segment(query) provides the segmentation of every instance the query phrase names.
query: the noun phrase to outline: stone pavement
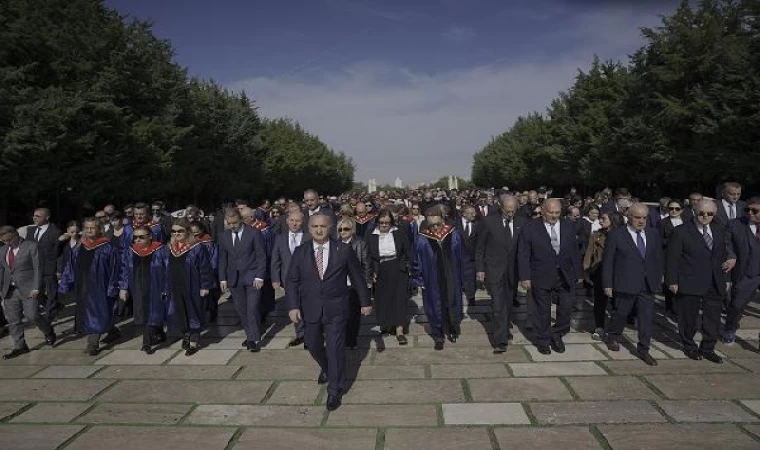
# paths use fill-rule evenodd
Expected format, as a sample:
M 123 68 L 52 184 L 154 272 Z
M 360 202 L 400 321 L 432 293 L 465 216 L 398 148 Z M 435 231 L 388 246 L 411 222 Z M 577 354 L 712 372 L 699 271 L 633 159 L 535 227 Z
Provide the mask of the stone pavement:
M 294 329 L 284 323 L 284 311 L 277 311 L 263 351 L 255 355 L 240 348 L 243 336 L 230 303 L 222 303 L 219 323 L 206 331 L 204 349 L 188 359 L 175 342 L 149 356 L 140 352 L 140 331 L 125 323 L 123 341 L 93 358 L 82 353 L 84 342 L 67 333 L 72 324 L 70 315 L 56 327 L 62 338 L 54 350 L 41 345 L 42 337 L 28 329 L 29 344 L 40 349 L 11 361 L 0 361 L 0 449 L 204 449 L 340 449 L 355 450 L 556 448 L 572 449 L 760 449 L 760 354 L 758 347 L 760 310 L 754 302 L 744 319 L 739 341 L 731 346 L 719 344 L 718 351 L 728 359 L 722 365 L 685 359 L 677 345 L 675 327 L 659 314 L 652 354 L 660 361 L 657 367 L 648 367 L 627 350 L 611 354 L 585 331 L 576 331 L 566 336 L 567 353 L 540 356 L 524 337 L 529 331 L 522 325 L 507 353 L 493 356 L 488 340 L 488 303 L 484 292 L 479 292 L 477 305 L 470 308 L 459 341 L 436 353 L 425 330 L 418 297 L 410 305 L 410 314 L 418 314 L 410 329 L 409 346 L 400 348 L 392 337 L 380 338 L 372 316 L 363 323 L 360 349 L 348 353 L 351 384 L 340 409 L 329 414 L 324 408 L 326 389 L 316 384 L 318 369 L 305 350 L 286 348 Z M 591 305 L 580 297 L 572 321 L 575 330 L 589 330 Z M 527 312 L 523 305 L 517 318 L 524 324 Z M 0 349 L 11 348 L 7 337 L 0 341 Z M 626 330 L 628 337 L 635 337 L 635 330 Z

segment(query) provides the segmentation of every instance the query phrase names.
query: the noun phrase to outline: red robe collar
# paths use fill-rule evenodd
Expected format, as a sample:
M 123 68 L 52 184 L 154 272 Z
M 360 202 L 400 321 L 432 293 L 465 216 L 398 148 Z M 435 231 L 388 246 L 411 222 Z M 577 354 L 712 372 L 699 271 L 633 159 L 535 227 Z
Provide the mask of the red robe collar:
M 86 237 L 81 238 L 81 243 L 87 250 L 91 250 L 98 247 L 110 242 L 110 239 L 106 237 L 100 237 L 94 240 L 92 240 Z
M 447 236 L 453 232 L 455 228 L 452 225 L 445 224 L 438 233 L 433 233 L 428 229 L 420 232 L 420 234 L 426 237 L 439 241 L 443 241 Z
M 210 242 L 212 241 L 212 237 L 210 235 L 206 234 L 203 235 L 195 238 L 197 239 L 199 243 L 205 243 Z
M 369 213 L 364 216 L 360 217 L 361 216 L 357 216 L 354 218 L 357 224 L 359 224 L 363 225 L 375 218 L 375 214 L 371 213 Z
M 137 254 L 137 255 L 142 257 L 150 255 L 163 246 L 160 242 L 153 241 L 149 246 L 145 247 L 138 247 L 136 243 L 132 245 L 132 249 L 133 253 Z
M 182 243 L 176 242 L 170 245 L 170 250 L 173 256 L 177 257 L 187 252 L 197 245 L 199 244 L 199 242 L 195 242 L 191 244 L 189 243 Z
M 269 226 L 269 224 L 265 221 L 258 220 L 253 223 L 250 225 L 254 228 L 260 231 L 262 231 L 266 230 Z
M 139 226 L 147 226 L 152 228 L 153 227 L 161 224 L 158 222 L 153 221 L 155 220 L 151 220 L 145 223 L 142 223 L 135 221 L 132 222 L 132 227 L 135 228 Z

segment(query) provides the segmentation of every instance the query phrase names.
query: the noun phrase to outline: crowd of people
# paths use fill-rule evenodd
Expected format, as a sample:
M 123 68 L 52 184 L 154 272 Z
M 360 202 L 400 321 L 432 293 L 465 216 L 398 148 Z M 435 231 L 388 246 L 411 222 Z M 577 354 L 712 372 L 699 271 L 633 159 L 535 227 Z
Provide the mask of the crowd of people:
M 565 352 L 563 337 L 569 330 L 578 288 L 587 288 L 594 305 L 592 338 L 604 342 L 610 351 L 619 351 L 625 325 L 634 322 L 638 331 L 637 356 L 648 365 L 658 364 L 649 351 L 657 293 L 664 294 L 667 313 L 676 323 L 686 357 L 722 363 L 714 349 L 716 342 L 733 343 L 743 312 L 760 285 L 760 196 L 742 202 L 739 183 L 723 183 L 716 200 L 695 192 L 684 200 L 662 197 L 657 204 L 645 205 L 623 188 L 603 190 L 584 199 L 573 188 L 562 198 L 545 189 L 518 192 L 507 189 L 353 192 L 327 198 L 310 189 L 297 201 L 283 197 L 254 206 L 242 199 L 207 214 L 192 204 L 170 215 L 161 202 L 126 204 L 120 212 L 111 204 L 79 223 L 72 220 L 62 233 L 52 221 L 49 208 L 34 210 L 32 226 L 0 226 L 0 290 L 4 321 L 15 347 L 2 358 L 12 359 L 31 351 L 25 341 L 23 319 L 37 327 L 51 347 L 58 341 L 53 324 L 63 307 L 60 296 L 67 294 L 74 300 L 75 332 L 86 337 L 85 352 L 94 356 L 120 339 L 119 321 L 130 316 L 143 329 L 142 350 L 149 355 L 167 341 L 167 334 L 182 336 L 182 346 L 188 356 L 200 351 L 203 327 L 217 320 L 219 300 L 225 293 L 233 303 L 247 337 L 241 345 L 251 352 L 260 352 L 268 316 L 275 308 L 275 298 L 282 295 L 296 334 L 289 346 L 305 346 L 320 367 L 319 384 L 328 383 L 327 409 L 337 409 L 344 388 L 345 350 L 356 347 L 361 316 L 375 313 L 381 332 L 406 345 L 411 317 L 407 313 L 410 296 L 420 291 L 435 351 L 458 339 L 465 304 L 474 305 L 477 288 L 485 287 L 491 299 L 493 354 L 505 353 L 510 343 L 518 292 L 526 293 L 532 306 L 528 336 L 541 354 Z M 698 346 L 694 339 L 701 310 L 701 341 Z M 727 314 L 721 330 L 721 314 Z

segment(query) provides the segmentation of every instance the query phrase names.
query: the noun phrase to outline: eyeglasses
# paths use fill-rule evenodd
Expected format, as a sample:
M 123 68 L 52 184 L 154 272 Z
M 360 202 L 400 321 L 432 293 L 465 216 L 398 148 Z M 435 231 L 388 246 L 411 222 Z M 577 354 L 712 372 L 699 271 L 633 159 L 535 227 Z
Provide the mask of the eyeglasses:
M 745 212 L 748 213 L 749 213 L 754 215 L 760 213 L 760 208 L 756 208 L 748 207 L 749 208 L 745 208 Z
M 716 214 L 713 212 L 701 212 L 697 214 L 700 217 L 712 217 Z
M 140 239 L 147 239 L 148 237 L 148 235 L 133 235 L 133 237 L 135 240 Z
M 171 234 L 185 234 L 186 232 L 186 230 L 180 230 L 172 229 L 171 232 Z
M 668 209 L 671 211 L 680 211 L 683 209 L 680 207 L 669 207 Z
M 352 231 L 352 229 L 348 227 L 344 227 L 337 229 L 342 232 L 345 231 Z

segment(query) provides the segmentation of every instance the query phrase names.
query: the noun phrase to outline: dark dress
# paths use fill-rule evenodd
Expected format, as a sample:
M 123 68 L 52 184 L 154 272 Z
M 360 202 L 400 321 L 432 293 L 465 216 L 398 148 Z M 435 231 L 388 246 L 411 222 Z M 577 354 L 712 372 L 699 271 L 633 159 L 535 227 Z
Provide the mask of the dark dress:
M 172 246 L 169 261 L 170 292 L 169 319 L 170 330 L 177 331 L 189 338 L 190 342 L 199 342 L 201 332 L 204 324 L 205 298 L 200 296 L 200 289 L 210 290 L 214 287 L 213 273 L 209 256 L 205 246 L 197 242 L 188 248 L 178 249 Z
M 375 313 L 381 328 L 390 332 L 395 332 L 396 327 L 403 326 L 405 334 L 408 329 L 407 303 L 409 297 L 408 286 L 409 256 L 410 252 L 407 235 L 398 231 L 393 231 L 393 236 L 397 255 L 392 259 L 381 258 L 379 252 L 379 235 L 374 233 L 368 235 L 368 245 L 372 263 L 373 273 L 377 275 L 377 281 L 375 285 Z

